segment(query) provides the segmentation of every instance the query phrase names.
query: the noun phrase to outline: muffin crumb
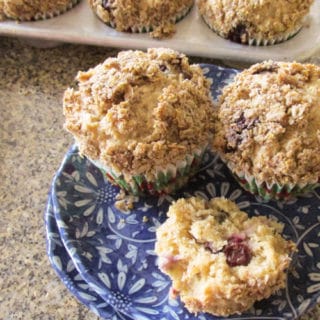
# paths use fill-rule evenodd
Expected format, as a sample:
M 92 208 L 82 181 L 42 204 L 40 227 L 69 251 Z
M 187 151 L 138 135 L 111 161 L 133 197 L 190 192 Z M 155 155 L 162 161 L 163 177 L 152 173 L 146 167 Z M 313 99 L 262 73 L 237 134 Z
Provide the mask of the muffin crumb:
M 121 188 L 119 192 L 116 196 L 116 199 L 115 206 L 118 210 L 123 212 L 126 213 L 130 212 L 134 207 L 135 198 L 133 195 L 129 195 L 125 193 Z
M 175 25 L 170 23 L 171 24 L 163 24 L 155 28 L 154 31 L 150 32 L 150 36 L 157 39 L 161 39 L 168 38 L 172 37 L 175 33 L 176 31 L 176 27 Z

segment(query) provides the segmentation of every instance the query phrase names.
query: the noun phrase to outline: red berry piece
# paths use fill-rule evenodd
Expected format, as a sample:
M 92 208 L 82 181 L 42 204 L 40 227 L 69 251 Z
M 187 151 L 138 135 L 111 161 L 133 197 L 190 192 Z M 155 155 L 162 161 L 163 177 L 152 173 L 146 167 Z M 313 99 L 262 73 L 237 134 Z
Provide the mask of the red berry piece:
M 252 254 L 247 242 L 246 238 L 241 234 L 237 235 L 235 235 L 229 238 L 228 241 L 227 245 L 224 246 L 223 251 L 226 256 L 227 262 L 229 266 L 233 267 L 238 266 L 242 266 L 240 265 L 246 266 L 250 263 L 252 256 Z

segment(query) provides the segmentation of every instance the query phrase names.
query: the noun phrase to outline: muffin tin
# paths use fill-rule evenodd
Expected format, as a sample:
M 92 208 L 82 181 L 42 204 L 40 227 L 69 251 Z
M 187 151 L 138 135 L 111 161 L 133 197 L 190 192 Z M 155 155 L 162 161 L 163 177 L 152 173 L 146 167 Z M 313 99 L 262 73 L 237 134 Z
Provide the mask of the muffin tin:
M 95 16 L 86 0 L 82 0 L 76 7 L 62 15 L 48 20 L 29 22 L 4 21 L 0 22 L 0 34 L 13 36 L 32 38 L 32 45 L 44 47 L 55 45 L 61 42 L 66 42 L 87 44 L 112 47 L 136 49 L 145 49 L 149 47 L 168 47 L 190 55 L 253 62 L 269 59 L 288 61 L 293 60 L 302 61 L 312 56 L 315 51 L 320 48 L 320 0 L 315 0 L 310 13 L 305 22 L 304 28 L 293 38 L 283 43 L 265 47 L 255 47 L 238 44 L 221 38 L 209 29 L 198 13 L 195 5 L 187 17 L 177 24 L 177 33 L 170 39 L 156 40 L 151 38 L 148 34 L 132 34 L 119 32 L 107 26 Z

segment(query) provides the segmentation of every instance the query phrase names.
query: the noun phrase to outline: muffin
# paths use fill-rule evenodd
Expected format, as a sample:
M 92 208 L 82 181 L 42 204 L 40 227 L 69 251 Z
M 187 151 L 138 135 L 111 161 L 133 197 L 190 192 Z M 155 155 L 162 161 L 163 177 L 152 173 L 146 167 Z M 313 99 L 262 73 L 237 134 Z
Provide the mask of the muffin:
M 308 13 L 314 0 L 307 0 L 304 1 L 298 0 L 289 1 L 285 0 L 274 1 L 270 0 L 251 1 L 237 0 L 239 1 L 223 0 L 198 0 L 197 4 L 201 15 L 209 27 L 222 37 L 229 40 L 243 44 L 256 45 L 270 45 L 284 41 L 295 35 L 302 27 L 304 18 Z
M 232 83 L 225 87 L 219 101 L 219 108 L 216 126 L 216 133 L 214 137 L 212 146 L 220 155 L 245 189 L 266 199 L 283 199 L 309 191 L 319 186 L 320 164 L 320 67 L 315 65 L 295 63 L 266 61 L 255 65 L 237 75 Z
M 150 35 L 156 38 L 162 38 L 172 35 L 175 31 L 174 24 L 186 16 L 193 6 L 194 0 L 153 0 L 155 1 L 144 0 L 89 0 L 90 5 L 95 13 L 103 22 L 119 31 L 126 32 L 148 32 L 153 31 Z
M 41 0 L 0 0 L 0 19 L 5 19 L 5 18 L 23 21 L 36 20 L 51 18 L 58 15 L 63 13 L 77 4 L 80 0 L 59 0 L 55 1 Z
M 286 272 L 291 260 L 290 256 L 295 250 L 295 244 L 291 241 L 287 241 L 280 235 L 284 225 L 262 216 L 250 217 L 244 212 L 240 211 L 236 204 L 224 198 L 215 198 L 208 201 L 198 197 L 194 197 L 187 199 L 180 199 L 172 204 L 169 208 L 167 221 L 157 229 L 157 240 L 155 246 L 155 251 L 158 256 L 158 264 L 160 269 L 172 279 L 171 295 L 179 295 L 186 308 L 192 313 L 207 312 L 217 316 L 227 316 L 241 313 L 248 309 L 257 301 L 267 298 L 281 288 L 285 288 L 286 278 Z
M 66 90 L 64 97 L 65 128 L 73 134 L 79 147 L 80 152 L 97 165 L 111 181 L 130 193 L 135 195 L 147 193 L 158 194 L 172 192 L 186 183 L 199 167 L 204 152 L 212 136 L 214 115 L 209 82 L 204 76 L 201 68 L 197 65 L 190 65 L 186 56 L 169 49 L 150 49 L 146 52 L 138 51 L 121 51 L 116 58 L 109 58 L 104 62 L 86 72 L 79 72 L 77 79 L 79 88 Z

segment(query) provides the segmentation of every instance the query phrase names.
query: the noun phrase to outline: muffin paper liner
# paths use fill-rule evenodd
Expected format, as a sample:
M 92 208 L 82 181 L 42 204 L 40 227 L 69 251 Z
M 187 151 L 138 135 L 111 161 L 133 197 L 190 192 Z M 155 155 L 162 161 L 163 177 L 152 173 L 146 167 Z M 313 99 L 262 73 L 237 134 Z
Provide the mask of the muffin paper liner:
M 289 32 L 285 32 L 277 36 L 272 39 L 265 39 L 262 37 L 253 38 L 249 38 L 248 42 L 241 42 L 241 44 L 252 46 L 265 46 L 274 45 L 279 43 L 284 42 L 295 36 L 301 29 L 303 24 L 299 24 L 294 30 Z M 202 15 L 202 17 L 205 22 L 211 30 L 221 37 L 225 39 L 236 43 L 240 43 L 227 38 L 217 30 L 211 26 L 210 22 L 208 21 L 206 17 Z
M 153 31 L 156 27 L 151 25 L 147 26 L 133 26 L 129 28 L 126 32 L 139 33 L 148 33 Z M 191 6 L 186 8 L 182 10 L 174 17 L 170 19 L 169 18 L 169 22 L 173 24 L 177 23 L 183 19 L 191 10 L 193 6 L 192 4 Z M 116 29 L 116 24 L 112 21 L 108 22 L 105 22 L 105 24 L 115 29 Z
M 168 194 L 173 193 L 185 185 L 191 177 L 197 173 L 200 167 L 207 146 L 196 149 L 193 154 L 187 155 L 184 160 L 179 161 L 174 164 L 170 164 L 164 167 L 158 167 L 156 168 L 152 179 L 143 174 L 134 175 L 129 178 L 120 173 L 117 173 L 109 167 L 103 165 L 98 161 L 89 159 L 93 164 L 97 166 L 111 183 L 118 186 L 128 193 L 134 195 L 145 195 L 149 194 L 154 195 Z
M 270 183 L 265 182 L 267 181 L 259 181 L 253 176 L 247 173 L 241 172 L 236 172 L 228 162 L 226 164 L 240 185 L 246 190 L 255 195 L 259 195 L 261 197 L 265 200 L 287 200 L 294 197 L 310 192 L 316 188 L 320 186 L 320 179 L 316 182 L 312 183 L 296 184 L 280 184 L 276 182 Z
M 272 39 L 254 38 L 250 38 L 248 42 L 248 45 L 253 46 L 265 46 L 272 45 L 287 41 L 288 40 L 293 37 L 301 30 L 302 26 L 302 25 L 297 26 L 294 30 L 290 32 L 286 32 Z
M 36 21 L 41 20 L 50 19 L 54 17 L 58 16 L 66 12 L 71 9 L 81 1 L 82 0 L 73 0 L 68 3 L 68 5 L 62 10 L 55 10 L 50 12 L 42 13 L 38 13 L 35 15 L 28 15 L 22 16 L 14 20 L 25 21 Z M 15 18 L 7 17 L 10 19 L 14 19 Z

